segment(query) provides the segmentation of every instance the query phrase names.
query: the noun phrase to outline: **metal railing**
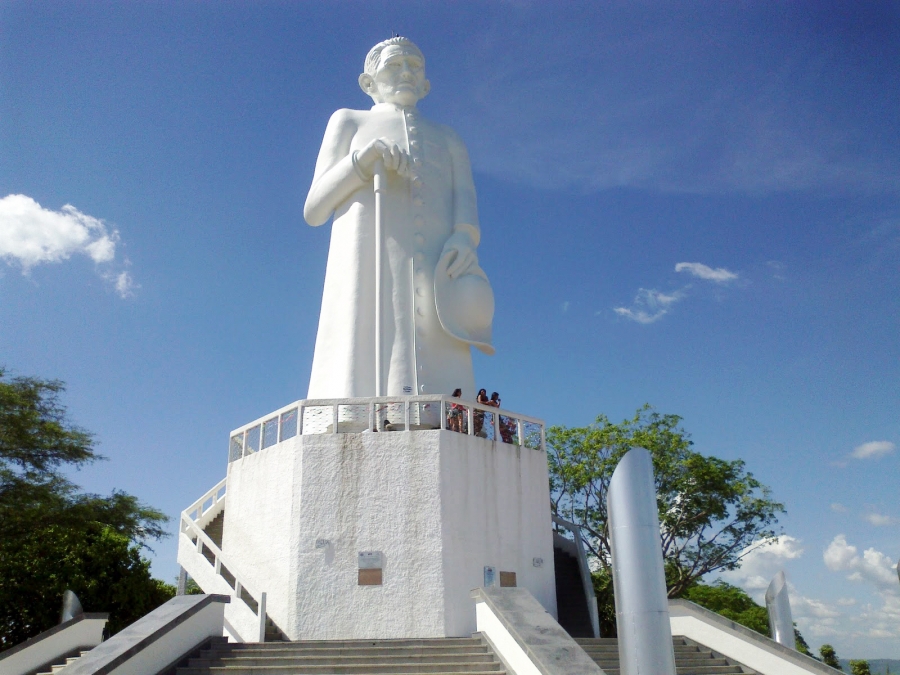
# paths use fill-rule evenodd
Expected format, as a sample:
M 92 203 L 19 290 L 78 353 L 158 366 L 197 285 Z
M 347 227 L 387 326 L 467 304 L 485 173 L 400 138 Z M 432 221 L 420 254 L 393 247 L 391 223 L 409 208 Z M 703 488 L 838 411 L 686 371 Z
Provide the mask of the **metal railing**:
M 545 429 L 543 421 L 506 410 L 447 396 L 427 396 L 416 396 L 299 400 L 232 431 L 229 442 L 229 463 L 238 460 L 299 435 L 436 430 L 444 429 L 503 443 L 545 451 Z
M 224 510 L 227 496 L 226 485 L 227 478 L 221 481 L 193 504 L 181 513 L 181 531 L 196 544 L 196 550 L 213 566 L 215 573 L 223 578 L 234 591 L 234 597 L 242 600 L 258 619 L 259 633 L 259 642 L 265 642 L 266 610 L 266 592 L 257 593 L 249 589 L 233 572 L 234 568 L 228 564 L 224 555 L 219 547 L 206 533 L 204 529 L 214 517 Z

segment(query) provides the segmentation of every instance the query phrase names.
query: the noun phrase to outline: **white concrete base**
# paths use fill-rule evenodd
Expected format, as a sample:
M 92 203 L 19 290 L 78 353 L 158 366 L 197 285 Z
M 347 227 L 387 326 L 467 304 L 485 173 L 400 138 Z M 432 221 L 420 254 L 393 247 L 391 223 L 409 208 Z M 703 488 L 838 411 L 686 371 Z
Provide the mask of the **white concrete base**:
M 476 630 L 476 618 L 469 591 L 484 584 L 484 566 L 493 566 L 499 572 L 516 572 L 517 586 L 526 588 L 552 616 L 556 616 L 552 539 L 546 457 L 543 452 L 448 431 L 430 430 L 298 436 L 229 464 L 223 550 L 238 578 L 267 595 L 267 613 L 291 639 L 372 639 L 467 636 Z M 359 552 L 382 552 L 383 586 L 358 585 Z

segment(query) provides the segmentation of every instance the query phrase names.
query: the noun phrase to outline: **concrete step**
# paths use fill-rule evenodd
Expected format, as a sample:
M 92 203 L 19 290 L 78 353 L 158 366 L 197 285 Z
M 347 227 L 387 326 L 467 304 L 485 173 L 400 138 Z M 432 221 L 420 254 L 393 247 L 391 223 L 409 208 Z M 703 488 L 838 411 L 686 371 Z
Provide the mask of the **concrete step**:
M 404 648 L 378 647 L 364 647 L 353 649 L 341 647 L 310 647 L 298 646 L 298 643 L 277 643 L 272 647 L 260 648 L 254 649 L 253 646 L 262 647 L 262 645 L 251 645 L 247 648 L 230 650 L 216 649 L 203 650 L 197 658 L 210 659 L 217 659 L 226 654 L 234 658 L 262 658 L 309 657 L 334 658 L 348 655 L 356 657 L 377 657 L 401 654 L 411 657 L 434 657 L 493 656 L 487 646 L 408 647 Z
M 177 669 L 177 675 L 374 675 L 393 673 L 397 675 L 504 675 L 503 666 L 486 643 L 479 638 L 435 638 L 437 639 L 308 641 L 267 643 L 219 643 L 199 651 L 186 665 Z
M 478 638 L 410 638 L 404 639 L 367 640 L 363 639 L 339 640 L 304 640 L 285 643 L 235 643 L 219 644 L 214 648 L 243 649 L 282 649 L 287 645 L 302 649 L 319 647 L 328 648 L 358 648 L 369 647 L 386 648 L 454 646 L 481 647 L 486 645 Z
M 755 671 L 702 646 L 688 641 L 681 637 L 673 637 L 673 643 L 677 675 L 753 675 Z M 614 638 L 576 638 L 576 641 L 608 675 L 619 675 L 618 640 Z
M 453 663 L 490 664 L 495 662 L 492 654 L 478 653 L 472 654 L 416 655 L 401 653 L 388 653 L 377 655 L 362 656 L 352 653 L 322 656 L 296 655 L 275 656 L 271 654 L 249 656 L 241 655 L 223 655 L 217 658 L 196 658 L 189 661 L 188 667 L 207 667 L 231 665 L 250 666 L 277 665 L 315 666 L 339 663 L 345 665 L 372 664 L 384 665 L 395 664 L 411 665 L 418 664 L 449 664 Z
M 420 675 L 438 675 L 442 674 L 455 675 L 499 675 L 506 672 L 499 663 L 494 667 L 486 667 L 486 664 L 461 664 L 451 663 L 430 665 L 426 664 L 392 664 L 388 665 L 370 664 L 345 665 L 339 663 L 317 666 L 276 665 L 250 666 L 230 665 L 222 666 L 177 668 L 177 675 L 376 675 L 385 674 Z

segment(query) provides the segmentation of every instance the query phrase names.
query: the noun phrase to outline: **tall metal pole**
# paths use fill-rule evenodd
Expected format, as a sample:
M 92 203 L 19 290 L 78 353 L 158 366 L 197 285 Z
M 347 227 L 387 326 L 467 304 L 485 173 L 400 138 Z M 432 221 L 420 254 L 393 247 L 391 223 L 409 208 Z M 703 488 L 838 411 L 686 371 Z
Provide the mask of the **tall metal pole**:
M 668 604 L 651 454 L 644 448 L 634 447 L 620 460 L 611 478 L 607 494 L 607 508 L 612 557 L 614 593 L 618 633 L 619 666 L 621 675 L 676 675 L 676 669 Z
M 382 355 L 381 341 L 382 335 L 382 252 L 383 198 L 386 181 L 385 170 L 383 160 L 377 160 L 374 169 L 375 219 L 375 356 L 375 397 L 384 395 L 383 382 Z

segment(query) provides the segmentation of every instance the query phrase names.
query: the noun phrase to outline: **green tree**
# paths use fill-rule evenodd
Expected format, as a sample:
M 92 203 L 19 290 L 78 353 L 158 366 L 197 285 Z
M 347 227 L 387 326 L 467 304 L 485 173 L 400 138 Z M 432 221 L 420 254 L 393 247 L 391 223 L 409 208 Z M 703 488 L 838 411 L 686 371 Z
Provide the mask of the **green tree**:
M 829 644 L 824 644 L 820 647 L 819 652 L 821 659 L 824 664 L 836 669 L 842 670 L 835 650 L 833 646 Z
M 719 614 L 731 620 L 766 636 L 770 635 L 768 620 L 768 613 L 766 608 L 756 603 L 746 592 L 739 588 L 722 581 L 709 585 L 698 583 L 692 586 L 683 593 L 682 597 Z
M 166 515 L 122 491 L 106 496 L 84 493 L 63 474 L 63 469 L 75 469 L 103 458 L 95 451 L 92 435 L 70 423 L 59 398 L 64 389 L 61 382 L 22 377 L 10 378 L 0 368 L 0 651 L 52 627 L 57 622 L 64 590 L 70 587 L 79 597 L 86 611 L 110 612 L 110 631 L 118 630 L 171 597 L 175 588 L 151 577 L 148 562 L 139 555 L 148 542 L 165 536 Z
M 647 404 L 630 419 L 614 425 L 602 414 L 588 427 L 570 428 L 554 425 L 546 431 L 548 452 L 552 506 L 554 513 L 581 526 L 585 547 L 598 568 L 609 575 L 611 562 L 606 500 L 610 480 L 617 463 L 634 446 L 645 447 L 652 454 L 669 597 L 678 597 L 704 575 L 717 570 L 734 570 L 750 549 L 774 541 L 778 515 L 784 512 L 783 505 L 773 500 L 770 490 L 747 471 L 742 460 L 724 460 L 695 452 L 688 434 L 679 426 L 681 418 L 675 415 L 660 415 Z
M 851 675 L 871 675 L 870 666 L 868 660 L 850 660 L 849 663 Z
M 800 632 L 794 623 L 795 647 L 797 651 L 814 659 L 818 660 L 811 651 L 808 644 Z

